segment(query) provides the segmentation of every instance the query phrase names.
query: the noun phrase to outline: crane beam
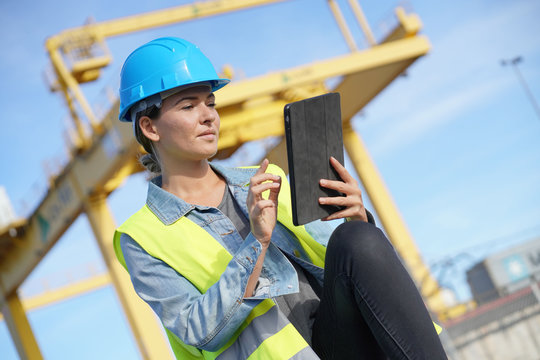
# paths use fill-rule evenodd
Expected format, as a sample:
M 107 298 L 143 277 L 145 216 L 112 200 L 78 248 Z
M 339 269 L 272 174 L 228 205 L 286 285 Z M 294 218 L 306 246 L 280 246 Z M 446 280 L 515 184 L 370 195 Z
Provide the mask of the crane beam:
M 252 7 L 287 1 L 288 0 L 212 0 L 210 1 L 197 1 L 190 4 L 135 15 L 97 23 L 91 23 L 84 26 L 63 31 L 47 40 L 50 44 L 59 46 L 64 40 L 68 40 L 73 38 L 93 36 L 99 39 L 101 39 L 154 28 L 206 17 L 247 9 Z
M 118 99 L 103 119 L 97 119 L 79 87 L 80 83 L 97 79 L 100 69 L 111 61 L 104 42 L 105 38 L 131 32 L 284 0 L 213 0 L 95 24 L 65 31 L 48 39 L 46 45 L 58 77 L 57 88 L 62 89 L 76 121 L 80 119 L 73 106 L 75 100 L 92 126 L 93 132 L 90 139 L 83 131 L 79 131 L 78 147 L 69 163 L 58 176 L 50 180 L 51 186 L 40 204 L 28 219 L 13 224 L 0 232 L 0 306 L 8 308 L 7 300 L 16 297 L 16 290 L 28 275 L 81 213 L 87 214 L 130 324 L 143 358 L 169 358 L 167 347 L 164 343 L 158 346 L 157 331 L 149 310 L 136 301 L 125 272 L 121 271 L 111 252 L 110 243 L 115 226 L 105 200 L 129 175 L 142 170 L 135 158 L 142 149 L 133 138 L 131 125 L 118 122 Z M 373 164 L 360 166 L 367 153 L 359 138 L 350 127 L 350 119 L 389 84 L 404 72 L 414 61 L 428 52 L 431 47 L 426 37 L 416 35 L 421 26 L 419 18 L 397 9 L 399 24 L 381 44 L 375 44 L 371 38 L 371 48 L 293 68 L 231 83 L 217 94 L 222 122 L 217 157 L 222 158 L 234 153 L 242 144 L 271 136 L 284 136 L 283 108 L 286 103 L 327 92 L 325 82 L 329 79 L 340 79 L 334 90 L 341 93 L 345 145 L 370 196 L 375 199 L 374 206 L 391 240 L 405 260 L 418 284 L 423 285 L 427 270 L 397 210 L 383 203 L 392 201 L 376 172 Z M 282 144 L 272 155 L 283 163 L 284 152 Z M 429 281 L 434 290 L 438 290 L 437 282 Z M 68 67 L 64 58 L 76 61 Z M 83 54 L 82 58 L 73 58 L 72 54 Z
M 378 45 L 368 51 L 362 51 L 272 74 L 233 83 L 218 93 L 222 126 L 219 149 L 223 150 L 272 135 L 283 135 L 283 106 L 288 102 L 279 95 L 292 89 L 317 83 L 341 73 L 344 77 L 342 83 L 348 86 L 342 93 L 343 110 L 356 110 L 357 99 L 371 99 L 384 88 L 385 81 L 375 86 L 361 79 L 384 78 L 388 80 L 403 71 L 410 62 L 426 53 L 430 47 L 428 41 L 422 37 L 414 37 Z M 122 177 L 140 170 L 133 162 L 140 148 L 133 138 L 131 126 L 117 121 L 117 106 L 114 106 L 101 124 L 105 129 L 103 134 L 98 136 L 90 148 L 74 157 L 57 178 L 39 206 L 28 220 L 22 235 L 13 237 L 8 231 L 0 235 L 0 244 L 5 243 L 15 244 L 7 254 L 0 256 L 1 264 L 0 282 L 5 292 L 10 295 L 17 288 L 36 265 L 83 210 L 83 205 L 87 198 L 93 194 L 112 191 L 115 184 L 121 183 Z M 356 81 L 348 81 L 351 76 Z
M 0 306 L 4 309 L 16 309 L 17 289 L 29 274 L 82 212 L 86 213 L 97 240 L 142 356 L 146 359 L 170 357 L 167 345 L 155 335 L 160 332 L 151 311 L 142 305 L 131 288 L 127 275 L 113 258 L 111 243 L 115 224 L 106 202 L 107 196 L 122 184 L 129 175 L 142 170 L 135 157 L 142 149 L 133 138 L 131 125 L 118 122 L 118 99 L 102 119 L 97 119 L 78 84 L 97 79 L 101 68 L 108 65 L 111 59 L 104 40 L 109 37 L 255 6 L 281 2 L 286 0 L 211 0 L 114 20 L 91 24 L 68 30 L 47 39 L 46 45 L 59 81 L 50 88 L 62 89 L 78 130 L 77 148 L 72 158 L 59 175 L 50 180 L 51 185 L 46 195 L 30 217 L 0 230 Z M 227 157 L 243 144 L 270 136 L 284 136 L 283 108 L 286 103 L 327 92 L 326 80 L 340 79 L 333 91 L 341 93 L 345 145 L 389 237 L 406 262 L 424 296 L 438 293 L 438 286 L 431 277 L 416 247 L 359 137 L 350 127 L 350 119 L 430 48 L 427 38 L 417 35 L 421 25 L 417 16 L 408 14 L 397 8 L 398 25 L 380 44 L 376 44 L 362 13 L 355 12 L 371 46 L 368 50 L 357 50 L 355 45 L 352 53 L 232 83 L 217 94 L 220 114 L 222 119 L 217 158 Z M 75 101 L 92 127 L 93 134 L 85 133 L 75 106 Z M 328 1 L 342 30 L 348 30 L 335 1 Z M 285 163 L 284 143 L 271 153 L 277 163 Z M 25 318 L 18 317 L 18 324 L 25 325 Z M 14 337 L 22 333 L 15 328 Z M 26 346 L 25 351 L 33 350 L 33 346 Z M 350 0 L 351 7 L 358 3 Z

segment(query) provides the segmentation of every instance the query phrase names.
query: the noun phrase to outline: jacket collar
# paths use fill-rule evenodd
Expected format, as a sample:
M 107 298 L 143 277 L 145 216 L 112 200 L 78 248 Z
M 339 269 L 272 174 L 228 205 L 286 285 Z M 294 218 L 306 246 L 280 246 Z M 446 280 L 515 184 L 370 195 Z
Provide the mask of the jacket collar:
M 171 225 L 194 209 L 205 210 L 210 207 L 191 204 L 186 202 L 182 199 L 162 189 L 162 177 L 158 176 L 149 182 L 148 187 L 147 199 L 146 204 L 155 215 L 166 225 Z M 213 170 L 225 178 L 226 182 L 233 192 L 234 197 L 241 191 L 247 190 L 249 185 L 249 181 L 256 171 L 256 168 L 230 168 L 214 163 L 209 163 Z

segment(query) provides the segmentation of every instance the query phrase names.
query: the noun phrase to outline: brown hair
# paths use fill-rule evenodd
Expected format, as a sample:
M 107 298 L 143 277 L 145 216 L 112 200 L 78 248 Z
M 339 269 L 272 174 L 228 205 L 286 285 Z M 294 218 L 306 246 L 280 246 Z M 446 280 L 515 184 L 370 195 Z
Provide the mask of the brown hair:
M 155 121 L 160 115 L 160 110 L 157 106 L 153 106 L 145 112 L 139 112 L 133 116 L 133 120 L 134 132 L 136 140 L 141 144 L 147 153 L 148 154 L 142 154 L 139 158 L 139 162 L 150 172 L 156 174 L 161 174 L 161 166 L 159 162 L 158 156 L 156 151 L 151 140 L 146 137 L 140 128 L 139 120 L 142 116 L 146 116 Z

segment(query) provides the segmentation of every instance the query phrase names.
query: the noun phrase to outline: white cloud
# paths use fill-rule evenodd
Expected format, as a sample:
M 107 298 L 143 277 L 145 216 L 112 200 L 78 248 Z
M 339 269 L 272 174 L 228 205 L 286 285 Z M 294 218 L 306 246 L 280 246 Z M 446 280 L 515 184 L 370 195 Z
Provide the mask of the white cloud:
M 386 131 L 380 135 L 380 137 L 373 142 L 372 150 L 375 155 L 384 155 L 398 149 L 403 146 L 414 142 L 434 129 L 446 123 L 454 120 L 461 114 L 487 100 L 508 85 L 509 79 L 505 77 L 489 82 L 472 85 L 453 94 L 443 98 L 429 106 L 424 108 L 412 115 L 404 117 L 399 117 L 391 127 L 387 127 Z

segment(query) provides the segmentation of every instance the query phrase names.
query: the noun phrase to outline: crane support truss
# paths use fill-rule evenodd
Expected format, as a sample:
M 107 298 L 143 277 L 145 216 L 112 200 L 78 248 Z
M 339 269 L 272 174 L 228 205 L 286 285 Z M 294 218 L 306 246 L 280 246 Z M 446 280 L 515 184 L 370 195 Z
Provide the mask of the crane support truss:
M 143 317 L 129 315 L 142 312 L 142 305 L 132 301 L 134 296 L 126 286 L 129 280 L 113 258 L 111 240 L 115 225 L 106 203 L 107 196 L 122 183 L 127 176 L 142 170 L 136 162 L 136 154 L 143 151 L 133 138 L 131 126 L 118 122 L 118 102 L 113 106 L 103 119 L 96 119 L 78 84 L 98 78 L 100 67 L 106 66 L 110 60 L 104 41 L 107 37 L 253 6 L 279 2 L 284 0 L 214 0 L 86 26 L 78 29 L 68 30 L 48 39 L 46 45 L 59 81 L 53 88 L 62 90 L 79 134 L 77 148 L 71 161 L 51 182 L 51 186 L 42 202 L 28 219 L 15 223 L 0 233 L 0 305 L 4 308 L 11 304 L 19 304 L 16 291 L 29 274 L 81 213 L 87 214 L 121 301 L 125 309 L 143 358 L 168 358 L 164 352 L 152 352 L 154 340 L 143 339 L 146 335 L 137 332 L 146 326 L 149 312 L 147 308 Z M 430 51 L 428 39 L 417 34 L 421 26 L 418 16 L 405 14 L 403 10 L 397 9 L 398 25 L 380 44 L 376 44 L 362 13 L 352 7 L 372 47 L 360 51 L 350 44 L 354 51 L 348 54 L 298 67 L 232 83 L 218 93 L 221 124 L 218 158 L 227 157 L 244 143 L 270 136 L 284 136 L 283 107 L 288 102 L 328 92 L 324 81 L 338 76 L 341 80 L 333 91 L 341 92 L 345 146 L 391 241 L 405 261 L 432 310 L 438 311 L 443 308 L 437 284 L 431 276 L 363 144 L 350 125 L 351 118 L 417 59 Z M 100 55 L 75 61 L 69 69 L 62 56 L 78 46 L 85 46 L 86 53 L 91 54 L 97 43 L 101 48 Z M 77 103 L 94 130 L 92 134 L 84 134 L 74 102 Z M 276 162 L 284 164 L 283 144 L 270 155 L 276 155 Z M 334 1 L 328 0 L 334 14 L 340 14 Z M 338 23 L 344 21 L 341 15 L 335 15 Z
M 283 135 L 283 107 L 290 99 L 280 94 L 291 88 L 309 86 L 334 76 L 341 75 L 355 77 L 351 82 L 347 77 L 335 88 L 342 93 L 342 111 L 344 119 L 352 117 L 415 59 L 428 51 L 429 43 L 424 37 L 414 37 L 380 45 L 369 50 L 354 53 L 285 71 L 230 84 L 219 93 L 221 124 L 219 150 L 235 147 L 246 142 L 274 135 Z M 110 193 L 125 176 L 141 170 L 135 162 L 139 148 L 132 135 L 132 127 L 117 121 L 117 106 L 115 106 L 102 123 L 108 130 L 95 139 L 93 145 L 82 154 L 76 155 L 55 180 L 47 195 L 25 225 L 17 228 L 20 235 L 12 237 L 8 231 L 0 236 L 0 243 L 4 250 L 0 250 L 1 270 L 0 278 L 4 294 L 12 293 L 83 210 L 84 203 L 89 196 L 103 192 Z M 366 90 L 367 83 L 373 84 Z

